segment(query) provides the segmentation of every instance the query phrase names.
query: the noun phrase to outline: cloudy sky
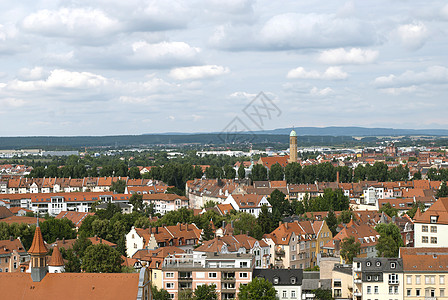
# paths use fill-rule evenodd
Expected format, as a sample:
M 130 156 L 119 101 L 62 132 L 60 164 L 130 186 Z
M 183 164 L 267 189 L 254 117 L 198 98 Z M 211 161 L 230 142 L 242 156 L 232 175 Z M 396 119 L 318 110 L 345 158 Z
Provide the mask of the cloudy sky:
M 249 130 L 307 126 L 350 126 L 412 128 L 448 128 L 447 108 L 448 74 L 448 4 L 444 1 L 396 0 L 329 1 L 215 0 L 125 0 L 26 0 L 0 2 L 0 136 L 59 135 L 104 135 L 170 132 L 202 132 L 224 130 L 237 117 Z M 270 100 L 269 104 L 276 108 L 270 115 L 265 111 L 263 122 L 256 124 L 245 112 L 252 99 L 262 90 Z

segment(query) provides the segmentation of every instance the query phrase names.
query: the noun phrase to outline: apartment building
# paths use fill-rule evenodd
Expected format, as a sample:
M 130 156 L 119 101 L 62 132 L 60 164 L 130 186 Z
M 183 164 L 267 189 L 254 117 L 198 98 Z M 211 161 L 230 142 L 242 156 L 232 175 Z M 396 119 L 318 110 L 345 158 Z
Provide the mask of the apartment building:
M 188 208 L 189 203 L 188 198 L 174 194 L 142 194 L 143 202 L 148 205 L 152 204 L 154 205 L 155 213 L 159 213 L 163 215 L 170 211 L 173 211 L 182 208 Z
M 399 300 L 404 299 L 403 290 L 403 260 L 400 258 L 355 258 L 353 262 L 353 299 L 358 300 L 369 300 L 382 299 Z
M 241 285 L 247 284 L 252 280 L 252 276 L 254 265 L 253 255 L 249 254 L 233 254 L 208 253 L 200 255 L 188 254 L 177 254 L 167 256 L 164 260 L 162 269 L 163 273 L 163 286 L 168 292 L 173 299 L 178 299 L 178 293 L 183 289 L 190 289 L 194 290 L 199 286 L 205 284 L 215 284 L 219 299 L 235 299 Z
M 414 225 L 415 247 L 448 247 L 448 239 L 446 238 L 448 235 L 448 198 L 439 198 L 434 204 L 423 213 L 418 210 L 414 218 Z
M 20 272 L 20 264 L 24 262 L 29 261 L 30 257 L 24 247 L 20 239 L 13 239 L 12 237 L 8 240 L 0 240 L 0 272 Z

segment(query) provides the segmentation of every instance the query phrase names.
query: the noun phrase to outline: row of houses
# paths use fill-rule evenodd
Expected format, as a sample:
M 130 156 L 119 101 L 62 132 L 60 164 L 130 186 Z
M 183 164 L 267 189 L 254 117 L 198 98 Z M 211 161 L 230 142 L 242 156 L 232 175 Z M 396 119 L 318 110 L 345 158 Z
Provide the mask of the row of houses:
M 82 192 L 105 192 L 110 191 L 112 184 L 118 181 L 124 181 L 127 189 L 126 189 L 125 193 L 131 193 L 135 192 L 140 193 L 164 193 L 168 187 L 164 182 L 147 179 L 131 179 L 127 177 L 95 177 L 73 178 L 29 178 L 18 176 L 11 177 L 4 177 L 0 178 L 0 194 L 14 194 L 37 193 Z

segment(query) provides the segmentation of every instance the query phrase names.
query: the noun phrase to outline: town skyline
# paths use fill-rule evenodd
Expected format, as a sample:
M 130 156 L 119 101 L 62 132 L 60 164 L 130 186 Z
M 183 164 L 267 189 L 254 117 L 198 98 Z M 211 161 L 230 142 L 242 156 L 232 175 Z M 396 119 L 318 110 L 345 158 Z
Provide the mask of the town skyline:
M 224 3 L 217 1 L 172 1 L 168 2 L 135 0 L 126 2 L 95 0 L 87 4 L 73 1 L 32 1 L 0 3 L 0 63 L 0 136 L 51 135 L 112 135 L 172 132 L 221 132 L 236 117 L 244 118 L 243 110 L 262 91 L 277 106 L 277 114 L 259 126 L 248 125 L 252 131 L 292 126 L 345 126 L 448 129 L 444 106 L 448 82 L 448 70 L 445 52 L 447 41 L 448 5 L 442 1 L 355 2 L 331 3 L 316 1 L 310 3 L 237 0 Z

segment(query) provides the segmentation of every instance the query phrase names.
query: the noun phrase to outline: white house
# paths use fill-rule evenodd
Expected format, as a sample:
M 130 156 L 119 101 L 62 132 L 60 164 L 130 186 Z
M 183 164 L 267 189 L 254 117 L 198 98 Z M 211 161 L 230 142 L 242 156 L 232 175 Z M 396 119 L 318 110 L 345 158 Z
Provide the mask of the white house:
M 233 208 L 237 211 L 246 212 L 251 214 L 258 218 L 261 211 L 261 207 L 265 204 L 268 208 L 269 213 L 272 211 L 272 207 L 268 201 L 266 196 L 254 194 L 246 194 L 244 195 L 229 195 L 223 203 L 224 204 L 231 204 Z
M 418 209 L 414 219 L 414 235 L 415 247 L 448 247 L 448 239 L 446 238 L 448 235 L 448 198 L 440 198 L 422 214 Z

